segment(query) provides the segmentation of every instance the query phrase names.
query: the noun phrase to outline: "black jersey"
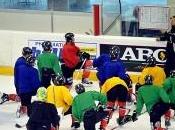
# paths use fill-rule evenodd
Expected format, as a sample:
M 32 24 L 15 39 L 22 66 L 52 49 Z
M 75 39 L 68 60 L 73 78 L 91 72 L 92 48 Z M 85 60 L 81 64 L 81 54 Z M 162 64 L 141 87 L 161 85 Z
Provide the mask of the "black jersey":
M 28 111 L 29 121 L 28 119 L 27 125 L 34 125 L 41 126 L 46 125 L 44 126 L 50 127 L 51 125 L 51 123 L 54 127 L 60 124 L 59 123 L 60 118 L 57 111 L 56 107 L 52 104 L 44 102 L 38 101 L 34 101 L 29 108 Z

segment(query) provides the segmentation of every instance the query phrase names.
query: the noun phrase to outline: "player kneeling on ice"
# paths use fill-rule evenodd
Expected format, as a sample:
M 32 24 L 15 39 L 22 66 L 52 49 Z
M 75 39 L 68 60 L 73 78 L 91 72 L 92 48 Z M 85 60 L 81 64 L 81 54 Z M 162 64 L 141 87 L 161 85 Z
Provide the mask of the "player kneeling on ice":
M 135 87 L 136 88 L 136 92 L 140 86 L 144 85 L 144 79 L 146 75 L 152 75 L 152 76 L 154 79 L 153 84 L 159 86 L 157 87 L 162 87 L 162 85 L 166 77 L 165 73 L 163 68 L 162 68 L 157 65 L 156 64 L 156 58 L 152 56 L 149 56 L 146 60 L 146 67 L 142 70 L 141 74 L 138 79 L 138 82 Z
M 159 87 L 155 85 L 153 85 L 153 77 L 150 75 L 146 75 L 145 78 L 145 85 L 141 86 L 138 90 L 137 102 L 137 106 L 136 110 L 133 114 L 133 117 L 132 115 L 133 120 L 137 120 L 137 116 L 141 114 L 142 109 L 145 103 L 147 111 L 148 112 L 150 116 L 151 130 L 165 130 L 165 129 L 161 127 L 161 116 L 166 113 L 169 109 L 170 106 L 169 101 L 169 97 L 162 87 Z
M 105 130 L 109 121 L 112 116 L 114 110 L 116 106 L 119 106 L 119 118 L 117 120 L 118 124 L 121 125 L 125 124 L 127 121 L 131 120 L 131 116 L 127 115 L 127 110 L 129 113 L 129 111 L 126 107 L 126 102 L 129 101 L 130 101 L 130 95 L 128 86 L 125 82 L 125 81 L 118 77 L 114 77 L 107 79 L 105 83 L 102 85 L 101 89 L 101 93 L 105 94 L 107 97 L 107 108 L 111 108 L 111 111 L 109 111 L 108 116 L 104 119 L 101 122 L 100 128 L 101 130 Z
M 31 105 L 28 110 L 28 113 L 29 119 L 26 126 L 27 126 L 27 130 L 58 130 L 59 128 L 59 124 L 60 118 L 57 112 L 56 106 L 50 103 L 47 103 L 47 92 L 46 88 L 42 87 L 40 87 L 37 91 L 37 95 L 38 101 L 34 101 Z
M 63 76 L 59 75 L 60 76 L 53 75 L 52 77 L 52 81 L 54 85 L 50 85 L 47 89 L 47 102 L 54 104 L 58 109 L 63 109 L 62 112 L 63 115 L 65 115 L 72 114 L 72 104 L 73 98 L 69 90 L 65 85 L 65 80 Z M 71 115 L 72 117 L 72 123 L 71 127 L 77 128 L 80 127 L 80 124 L 77 122 L 75 120 L 72 115 Z
M 72 110 L 73 115 L 79 122 L 83 121 L 84 125 L 84 129 L 87 130 L 96 130 L 95 128 L 95 124 L 101 120 L 101 119 L 105 118 L 108 112 L 106 111 L 104 111 L 103 106 L 105 106 L 107 101 L 107 99 L 105 95 L 98 93 L 100 92 L 93 91 L 89 91 L 85 92 L 85 88 L 84 85 L 80 84 L 77 84 L 75 87 L 75 89 L 78 95 L 73 99 Z M 96 107 L 95 101 L 100 101 L 98 102 L 102 105 L 99 108 L 99 110 L 97 106 Z
M 175 70 L 172 70 L 170 73 L 170 77 L 166 78 L 166 79 L 163 84 L 163 87 L 165 91 L 166 91 L 169 96 L 170 100 L 170 105 L 171 103 L 170 108 L 174 110 L 175 110 Z M 171 114 L 171 110 L 168 110 L 170 111 L 166 113 L 165 116 L 165 126 L 167 127 L 171 125 L 170 122 Z
M 16 94 L 8 94 L 0 92 L 0 104 L 3 104 L 4 102 L 11 101 L 20 102 L 20 97 Z

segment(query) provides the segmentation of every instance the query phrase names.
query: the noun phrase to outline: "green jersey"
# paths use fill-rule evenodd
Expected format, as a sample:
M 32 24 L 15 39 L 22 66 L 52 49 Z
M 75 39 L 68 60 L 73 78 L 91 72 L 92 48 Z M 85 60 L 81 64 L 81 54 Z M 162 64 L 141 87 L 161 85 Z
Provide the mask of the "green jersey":
M 95 101 L 99 101 L 101 104 L 106 105 L 107 101 L 107 100 L 106 96 L 98 92 L 94 91 L 89 91 L 79 94 L 74 98 L 72 106 L 72 113 L 75 118 L 79 121 L 81 122 L 83 119 L 84 113 L 87 111 L 91 109 L 97 109 L 95 102 Z
M 163 84 L 163 87 L 169 96 L 170 100 L 170 104 L 171 103 L 175 104 L 175 78 L 172 78 L 170 77 L 166 79 Z
M 39 71 L 41 77 L 41 74 L 42 68 L 46 68 L 53 69 L 53 70 L 55 73 L 56 74 L 62 74 L 61 67 L 60 68 L 60 63 L 57 56 L 53 53 L 47 52 L 44 51 L 44 52 L 37 57 L 37 64 Z
M 166 103 L 169 103 L 169 97 L 166 92 L 165 92 L 163 88 L 159 87 L 158 87 L 155 85 L 143 85 L 143 86 L 139 88 L 138 92 L 137 103 L 137 108 L 136 110 L 138 114 L 140 114 L 142 110 L 144 103 L 148 112 L 149 114 L 151 110 L 154 105 L 159 102 L 162 101 Z

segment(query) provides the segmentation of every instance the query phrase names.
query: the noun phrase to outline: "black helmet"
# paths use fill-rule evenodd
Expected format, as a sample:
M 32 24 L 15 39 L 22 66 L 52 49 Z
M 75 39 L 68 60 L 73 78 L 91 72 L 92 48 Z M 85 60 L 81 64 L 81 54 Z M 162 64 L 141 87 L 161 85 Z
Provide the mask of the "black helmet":
M 44 41 L 42 44 L 42 49 L 43 47 L 44 51 L 51 51 L 52 45 L 51 41 Z
M 54 84 L 55 85 L 64 85 L 65 83 L 65 78 L 61 75 L 52 75 L 52 81 Z
M 113 60 L 114 59 L 115 59 L 119 58 L 120 52 L 120 48 L 117 46 L 112 46 L 109 51 L 110 58 Z
M 25 56 L 32 55 L 32 49 L 28 47 L 24 47 L 22 51 L 22 55 Z
M 75 90 L 77 94 L 81 94 L 81 93 L 85 92 L 85 86 L 84 88 L 83 84 L 79 84 L 75 85 Z
M 170 73 L 170 77 L 175 78 L 175 70 L 172 70 Z
M 148 67 L 154 67 L 156 65 L 156 61 L 155 57 L 151 56 L 147 58 L 146 61 Z
M 74 41 L 74 34 L 72 33 L 66 33 L 65 36 L 66 42 Z
M 30 55 L 26 57 L 26 63 L 29 65 L 34 66 L 35 64 L 35 60 L 36 58 L 31 55 Z
M 152 85 L 153 83 L 153 79 L 152 75 L 146 75 L 144 79 L 145 81 L 145 85 Z

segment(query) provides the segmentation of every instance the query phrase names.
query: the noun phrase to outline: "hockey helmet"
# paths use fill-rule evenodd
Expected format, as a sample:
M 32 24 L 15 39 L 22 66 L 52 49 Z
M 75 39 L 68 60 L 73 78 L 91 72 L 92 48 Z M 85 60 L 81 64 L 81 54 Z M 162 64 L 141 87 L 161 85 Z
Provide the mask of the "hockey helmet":
M 65 36 L 66 42 L 73 42 L 74 40 L 74 34 L 69 32 L 70 33 L 66 33 Z
M 37 97 L 39 101 L 46 101 L 47 99 L 47 89 L 44 87 L 40 87 L 39 89 L 38 87 L 37 93 Z
M 76 85 L 75 86 L 75 90 L 77 94 L 81 94 L 81 93 L 85 92 L 85 88 L 83 84 L 78 84 Z
M 35 60 L 36 58 L 30 55 L 27 57 L 26 58 L 26 63 L 29 65 L 34 66 L 35 64 Z
M 110 58 L 113 60 L 114 59 L 118 59 L 120 55 L 120 48 L 117 46 L 112 46 L 109 51 Z
M 155 57 L 151 56 L 147 58 L 146 61 L 148 67 L 154 67 L 156 65 L 156 61 Z
M 153 76 L 151 75 L 146 75 L 144 79 L 145 81 L 145 85 L 152 85 L 153 83 Z
M 44 51 L 51 51 L 52 47 L 52 45 L 51 41 L 44 41 L 42 44 L 42 49 L 43 47 Z
M 59 86 L 60 85 L 64 85 L 65 83 L 65 78 L 61 75 L 52 75 L 52 83 L 53 81 L 54 85 Z
M 25 56 L 32 55 L 32 49 L 28 47 L 24 47 L 22 51 L 22 55 Z
M 170 77 L 175 78 L 175 70 L 172 70 L 170 73 Z

